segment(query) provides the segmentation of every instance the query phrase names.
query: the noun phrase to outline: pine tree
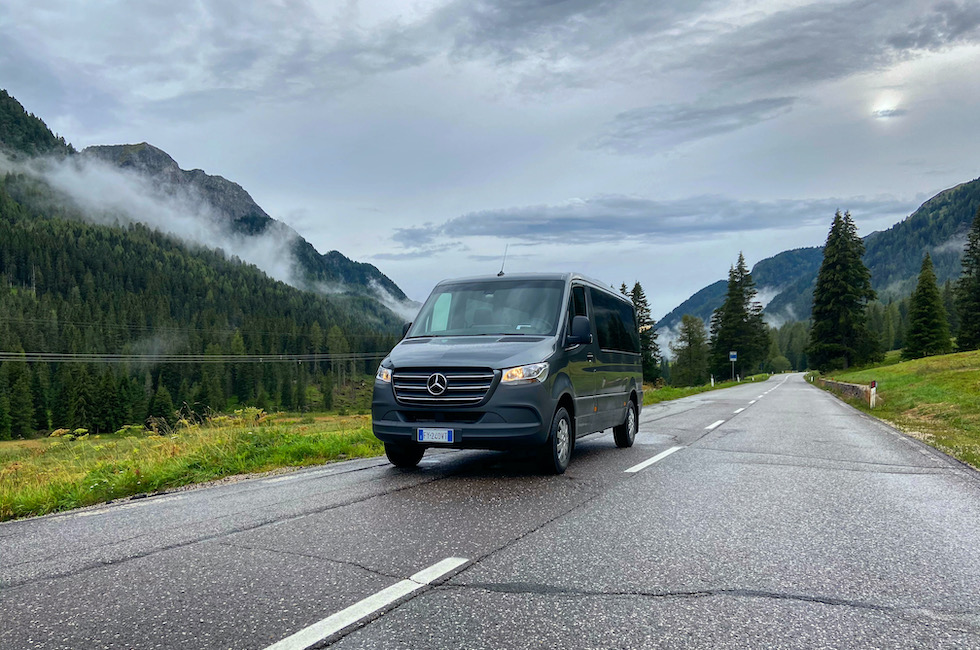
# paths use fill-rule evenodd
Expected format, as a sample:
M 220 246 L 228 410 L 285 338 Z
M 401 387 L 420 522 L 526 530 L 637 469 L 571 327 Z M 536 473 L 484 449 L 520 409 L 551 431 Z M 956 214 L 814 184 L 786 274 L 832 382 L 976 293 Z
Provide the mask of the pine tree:
M 165 420 L 171 425 L 175 423 L 176 419 L 175 410 L 171 394 L 165 385 L 161 384 L 151 400 L 148 417 L 161 418 Z
M 870 273 L 862 260 L 865 245 L 857 235 L 856 227 L 848 211 L 843 215 L 837 210 L 824 249 L 824 257 L 818 274 L 813 297 L 812 326 L 807 354 L 811 366 L 824 370 L 842 368 L 877 360 L 882 357 L 878 343 L 867 326 L 866 304 L 876 296 L 871 286 Z
M 720 377 L 727 377 L 733 371 L 728 352 L 735 351 L 737 355 L 734 372 L 743 377 L 758 370 L 764 359 L 769 346 L 768 329 L 763 320 L 763 307 L 754 299 L 757 292 L 743 255 L 740 251 L 737 264 L 730 268 L 726 301 L 713 313 L 711 321 L 710 353 L 709 364 L 711 372 Z
M 972 225 L 962 259 L 962 271 L 956 285 L 956 304 L 959 321 L 959 330 L 957 334 L 957 349 L 962 350 L 971 350 L 980 348 L 980 207 L 977 212 Z
M 633 303 L 636 313 L 638 327 L 640 331 L 640 341 L 643 382 L 652 382 L 661 375 L 659 366 L 661 354 L 657 340 L 657 334 L 647 299 L 640 283 L 636 282 L 628 295 Z M 623 283 L 623 289 L 627 286 Z
M 943 286 L 942 295 L 943 305 L 945 309 L 950 334 L 953 338 L 957 335 L 959 327 L 959 318 L 956 307 L 955 298 L 955 292 L 951 280 L 947 279 Z
M 681 386 L 699 386 L 709 382 L 709 348 L 703 320 L 690 314 L 683 315 L 678 337 L 676 342 L 670 344 L 670 349 L 674 356 L 674 360 L 670 367 L 672 385 Z
M 927 252 L 923 261 L 916 289 L 911 298 L 910 311 L 910 325 L 902 355 L 903 359 L 912 359 L 939 354 L 949 353 L 952 349 L 944 305 L 938 288 L 931 258 Z

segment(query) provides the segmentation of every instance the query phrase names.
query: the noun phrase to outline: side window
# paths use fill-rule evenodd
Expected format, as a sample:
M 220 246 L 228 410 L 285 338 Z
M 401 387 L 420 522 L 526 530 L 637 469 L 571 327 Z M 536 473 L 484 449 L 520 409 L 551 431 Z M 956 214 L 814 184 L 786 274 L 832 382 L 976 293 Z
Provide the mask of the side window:
M 619 300 L 599 291 L 592 291 L 592 299 L 599 345 L 602 349 L 639 352 L 639 339 L 633 307 L 624 301 Z
M 568 311 L 568 327 L 570 331 L 573 316 L 587 316 L 585 288 L 581 286 L 573 286 L 571 292 Z

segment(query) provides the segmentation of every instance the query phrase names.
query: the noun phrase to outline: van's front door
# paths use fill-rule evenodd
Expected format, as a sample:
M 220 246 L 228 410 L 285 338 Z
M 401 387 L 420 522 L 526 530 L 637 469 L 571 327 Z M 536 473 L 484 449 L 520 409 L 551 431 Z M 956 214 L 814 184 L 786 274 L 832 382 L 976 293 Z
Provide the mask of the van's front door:
M 597 390 L 595 344 L 594 324 L 591 344 L 579 344 L 567 348 L 567 370 L 575 395 L 576 435 L 584 435 L 593 431 L 597 408 L 596 396 Z M 589 316 L 585 287 L 573 285 L 572 287 L 567 318 L 567 327 L 569 327 L 574 316 Z

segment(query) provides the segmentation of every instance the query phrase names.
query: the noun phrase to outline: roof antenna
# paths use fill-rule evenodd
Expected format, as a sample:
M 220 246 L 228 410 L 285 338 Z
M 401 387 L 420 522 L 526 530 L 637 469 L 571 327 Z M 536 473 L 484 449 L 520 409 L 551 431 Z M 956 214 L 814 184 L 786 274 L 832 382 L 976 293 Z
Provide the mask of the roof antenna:
M 500 271 L 498 272 L 497 277 L 501 277 L 504 276 L 504 265 L 506 261 L 507 253 L 510 244 L 506 244 L 505 247 L 505 251 L 502 262 Z

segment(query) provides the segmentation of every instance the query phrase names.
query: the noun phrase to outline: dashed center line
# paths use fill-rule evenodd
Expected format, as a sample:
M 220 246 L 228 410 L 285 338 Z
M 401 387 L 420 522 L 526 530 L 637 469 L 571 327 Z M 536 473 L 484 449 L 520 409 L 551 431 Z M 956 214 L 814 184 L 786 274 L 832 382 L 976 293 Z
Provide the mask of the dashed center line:
M 734 411 L 733 414 L 738 414 L 744 411 L 745 410 L 744 406 L 743 408 L 740 408 Z
M 704 430 L 710 431 L 716 428 L 725 422 L 725 420 L 719 420 L 704 428 L 706 429 Z
M 757 400 L 751 400 L 749 403 L 750 405 L 755 404 Z
M 354 604 L 349 607 L 318 622 L 266 648 L 266 650 L 303 650 L 314 645 L 409 595 L 470 561 L 465 558 L 449 557 L 428 568 L 421 571 Z
M 651 458 L 625 470 L 624 473 L 636 473 L 678 451 L 684 447 L 678 446 L 669 449 Z

